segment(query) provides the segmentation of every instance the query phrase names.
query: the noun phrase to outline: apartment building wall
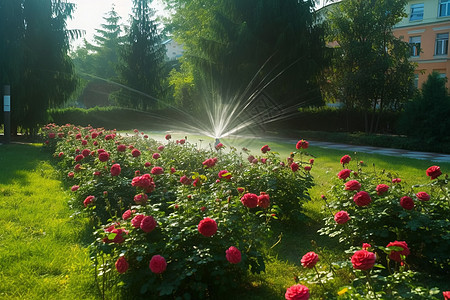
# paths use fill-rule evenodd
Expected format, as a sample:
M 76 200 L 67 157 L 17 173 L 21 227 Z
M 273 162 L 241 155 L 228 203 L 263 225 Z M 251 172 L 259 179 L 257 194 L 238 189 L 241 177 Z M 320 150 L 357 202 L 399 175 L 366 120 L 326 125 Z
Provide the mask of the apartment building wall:
M 411 60 L 417 63 L 416 72 L 416 84 L 420 88 L 431 72 L 435 71 L 439 72 L 441 76 L 449 78 L 450 76 L 449 38 L 450 30 L 450 0 L 411 0 L 405 7 L 405 13 L 408 15 L 400 21 L 393 29 L 394 35 L 410 43 L 412 52 Z

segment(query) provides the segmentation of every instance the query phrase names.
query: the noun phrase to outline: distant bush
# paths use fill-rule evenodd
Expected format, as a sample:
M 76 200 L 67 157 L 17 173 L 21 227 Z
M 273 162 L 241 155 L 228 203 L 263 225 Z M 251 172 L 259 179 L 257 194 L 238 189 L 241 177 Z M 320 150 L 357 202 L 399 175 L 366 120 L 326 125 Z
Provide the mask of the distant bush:
M 428 76 L 427 81 L 423 84 L 421 92 L 410 102 L 406 105 L 405 109 L 400 118 L 398 127 L 400 132 L 409 136 L 422 139 L 422 144 L 433 144 L 445 142 L 450 142 L 449 134 L 450 130 L 450 120 L 448 117 L 450 114 L 450 99 L 445 85 L 446 79 L 440 78 L 438 73 L 434 72 Z

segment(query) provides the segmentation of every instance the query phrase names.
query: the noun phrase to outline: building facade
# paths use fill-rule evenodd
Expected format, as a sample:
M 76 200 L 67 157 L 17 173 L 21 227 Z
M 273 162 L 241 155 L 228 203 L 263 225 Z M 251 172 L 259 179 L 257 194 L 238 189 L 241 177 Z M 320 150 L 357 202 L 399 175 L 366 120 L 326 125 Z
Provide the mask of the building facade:
M 411 45 L 411 60 L 417 63 L 415 74 L 415 83 L 417 87 L 421 87 L 431 72 L 436 71 L 443 77 L 450 77 L 449 41 L 450 25 L 450 0 L 410 0 L 405 7 L 405 13 L 408 15 L 400 21 L 393 29 L 394 35 L 407 42 Z
M 171 39 L 167 39 L 169 40 L 163 42 L 164 47 L 165 45 L 167 59 L 170 60 L 175 60 L 179 58 L 183 55 L 184 50 L 182 45 Z

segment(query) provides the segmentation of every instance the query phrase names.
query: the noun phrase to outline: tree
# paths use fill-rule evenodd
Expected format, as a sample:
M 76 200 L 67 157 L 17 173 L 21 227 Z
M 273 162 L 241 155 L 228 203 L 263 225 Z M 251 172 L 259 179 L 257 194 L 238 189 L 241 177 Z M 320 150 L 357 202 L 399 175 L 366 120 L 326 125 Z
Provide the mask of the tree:
M 392 27 L 401 20 L 404 15 L 403 9 L 406 4 L 406 0 L 347 0 L 339 3 L 329 16 L 330 31 L 328 41 L 337 43 L 334 53 L 333 67 L 328 74 L 330 83 L 337 88 L 332 92 L 336 98 L 344 103 L 347 108 L 360 108 L 365 113 L 365 127 L 367 133 L 372 133 L 377 131 L 379 119 L 385 109 L 399 109 L 404 102 L 412 96 L 414 89 L 412 81 L 414 74 L 414 65 L 408 61 L 410 53 L 409 45 L 395 37 L 392 32 Z
M 121 105 L 145 110 L 156 107 L 156 99 L 160 98 L 163 94 L 162 81 L 165 74 L 165 66 L 164 61 L 165 53 L 165 49 L 158 31 L 156 22 L 153 18 L 154 12 L 150 7 L 151 0 L 133 0 L 133 15 L 129 32 L 121 56 L 121 63 L 118 69 L 119 71 L 120 82 L 129 89 L 123 89 L 116 97 L 117 101 Z
M 167 4 L 176 11 L 172 18 L 170 28 L 175 38 L 184 44 L 186 62 L 193 65 L 198 74 L 194 74 L 196 84 L 206 82 L 220 89 L 219 93 L 232 96 L 242 93 L 248 88 L 249 94 L 257 93 L 264 90 L 285 106 L 299 106 L 301 101 L 307 100 L 310 105 L 318 99 L 312 95 L 311 91 L 317 90 L 315 84 L 317 75 L 325 63 L 324 56 L 324 45 L 321 33 L 322 29 L 315 21 L 312 13 L 313 1 L 296 1 L 251 0 L 247 1 L 231 0 L 216 0 L 212 1 L 200 0 L 166 0 Z

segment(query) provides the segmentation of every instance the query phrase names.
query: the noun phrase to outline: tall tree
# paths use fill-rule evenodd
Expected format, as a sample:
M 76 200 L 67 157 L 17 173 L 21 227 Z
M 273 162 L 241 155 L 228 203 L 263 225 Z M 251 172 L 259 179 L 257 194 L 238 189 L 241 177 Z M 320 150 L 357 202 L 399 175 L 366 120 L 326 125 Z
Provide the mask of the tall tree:
M 38 125 L 46 122 L 46 112 L 48 108 L 63 103 L 75 89 L 77 82 L 73 74 L 73 66 L 67 54 L 69 47 L 69 37 L 72 32 L 66 31 L 66 20 L 72 13 L 74 5 L 62 0 L 24 0 L 15 2 L 20 2 L 20 8 L 14 6 L 16 13 L 9 18 L 18 18 L 8 24 L 14 27 L 5 27 L 7 31 L 11 30 L 22 34 L 11 34 L 14 38 L 7 41 L 6 52 L 16 58 L 6 62 L 5 72 L 11 86 L 12 99 L 11 106 L 12 127 L 14 131 L 19 126 L 34 134 Z M 13 55 L 11 51 L 17 51 Z
M 346 0 L 337 4 L 329 16 L 330 30 L 329 41 L 338 43 L 334 54 L 333 68 L 329 74 L 329 81 L 336 87 L 335 94 L 339 99 L 343 101 L 346 107 L 360 108 L 364 111 L 366 133 L 376 132 L 379 119 L 385 109 L 398 109 L 402 103 L 411 97 L 413 92 L 412 80 L 414 75 L 414 65 L 408 60 L 410 53 L 409 45 L 395 37 L 392 32 L 392 27 L 401 20 L 404 15 L 403 10 L 407 0 Z
M 315 21 L 315 17 L 312 11 L 314 1 L 304 1 L 290 0 L 286 1 L 258 0 L 241 1 L 237 0 L 216 0 L 212 1 L 200 0 L 166 0 L 167 4 L 176 11 L 171 21 L 171 29 L 175 37 L 186 46 L 185 56 L 188 63 L 192 64 L 199 73 L 194 77 L 214 81 L 216 86 L 221 86 L 227 92 L 237 93 L 244 90 L 255 77 L 253 91 L 264 89 L 280 102 L 288 106 L 297 105 L 306 100 L 311 104 L 318 98 L 309 93 L 315 89 L 315 78 L 325 62 L 322 29 Z
M 129 88 L 123 89 L 116 97 L 119 104 L 145 110 L 157 106 L 157 99 L 163 95 L 162 82 L 165 71 L 164 56 L 165 58 L 165 49 L 158 31 L 157 24 L 154 18 L 154 11 L 150 6 L 151 0 L 133 0 L 133 15 L 130 28 L 121 57 L 122 62 L 118 69 L 121 83 Z

